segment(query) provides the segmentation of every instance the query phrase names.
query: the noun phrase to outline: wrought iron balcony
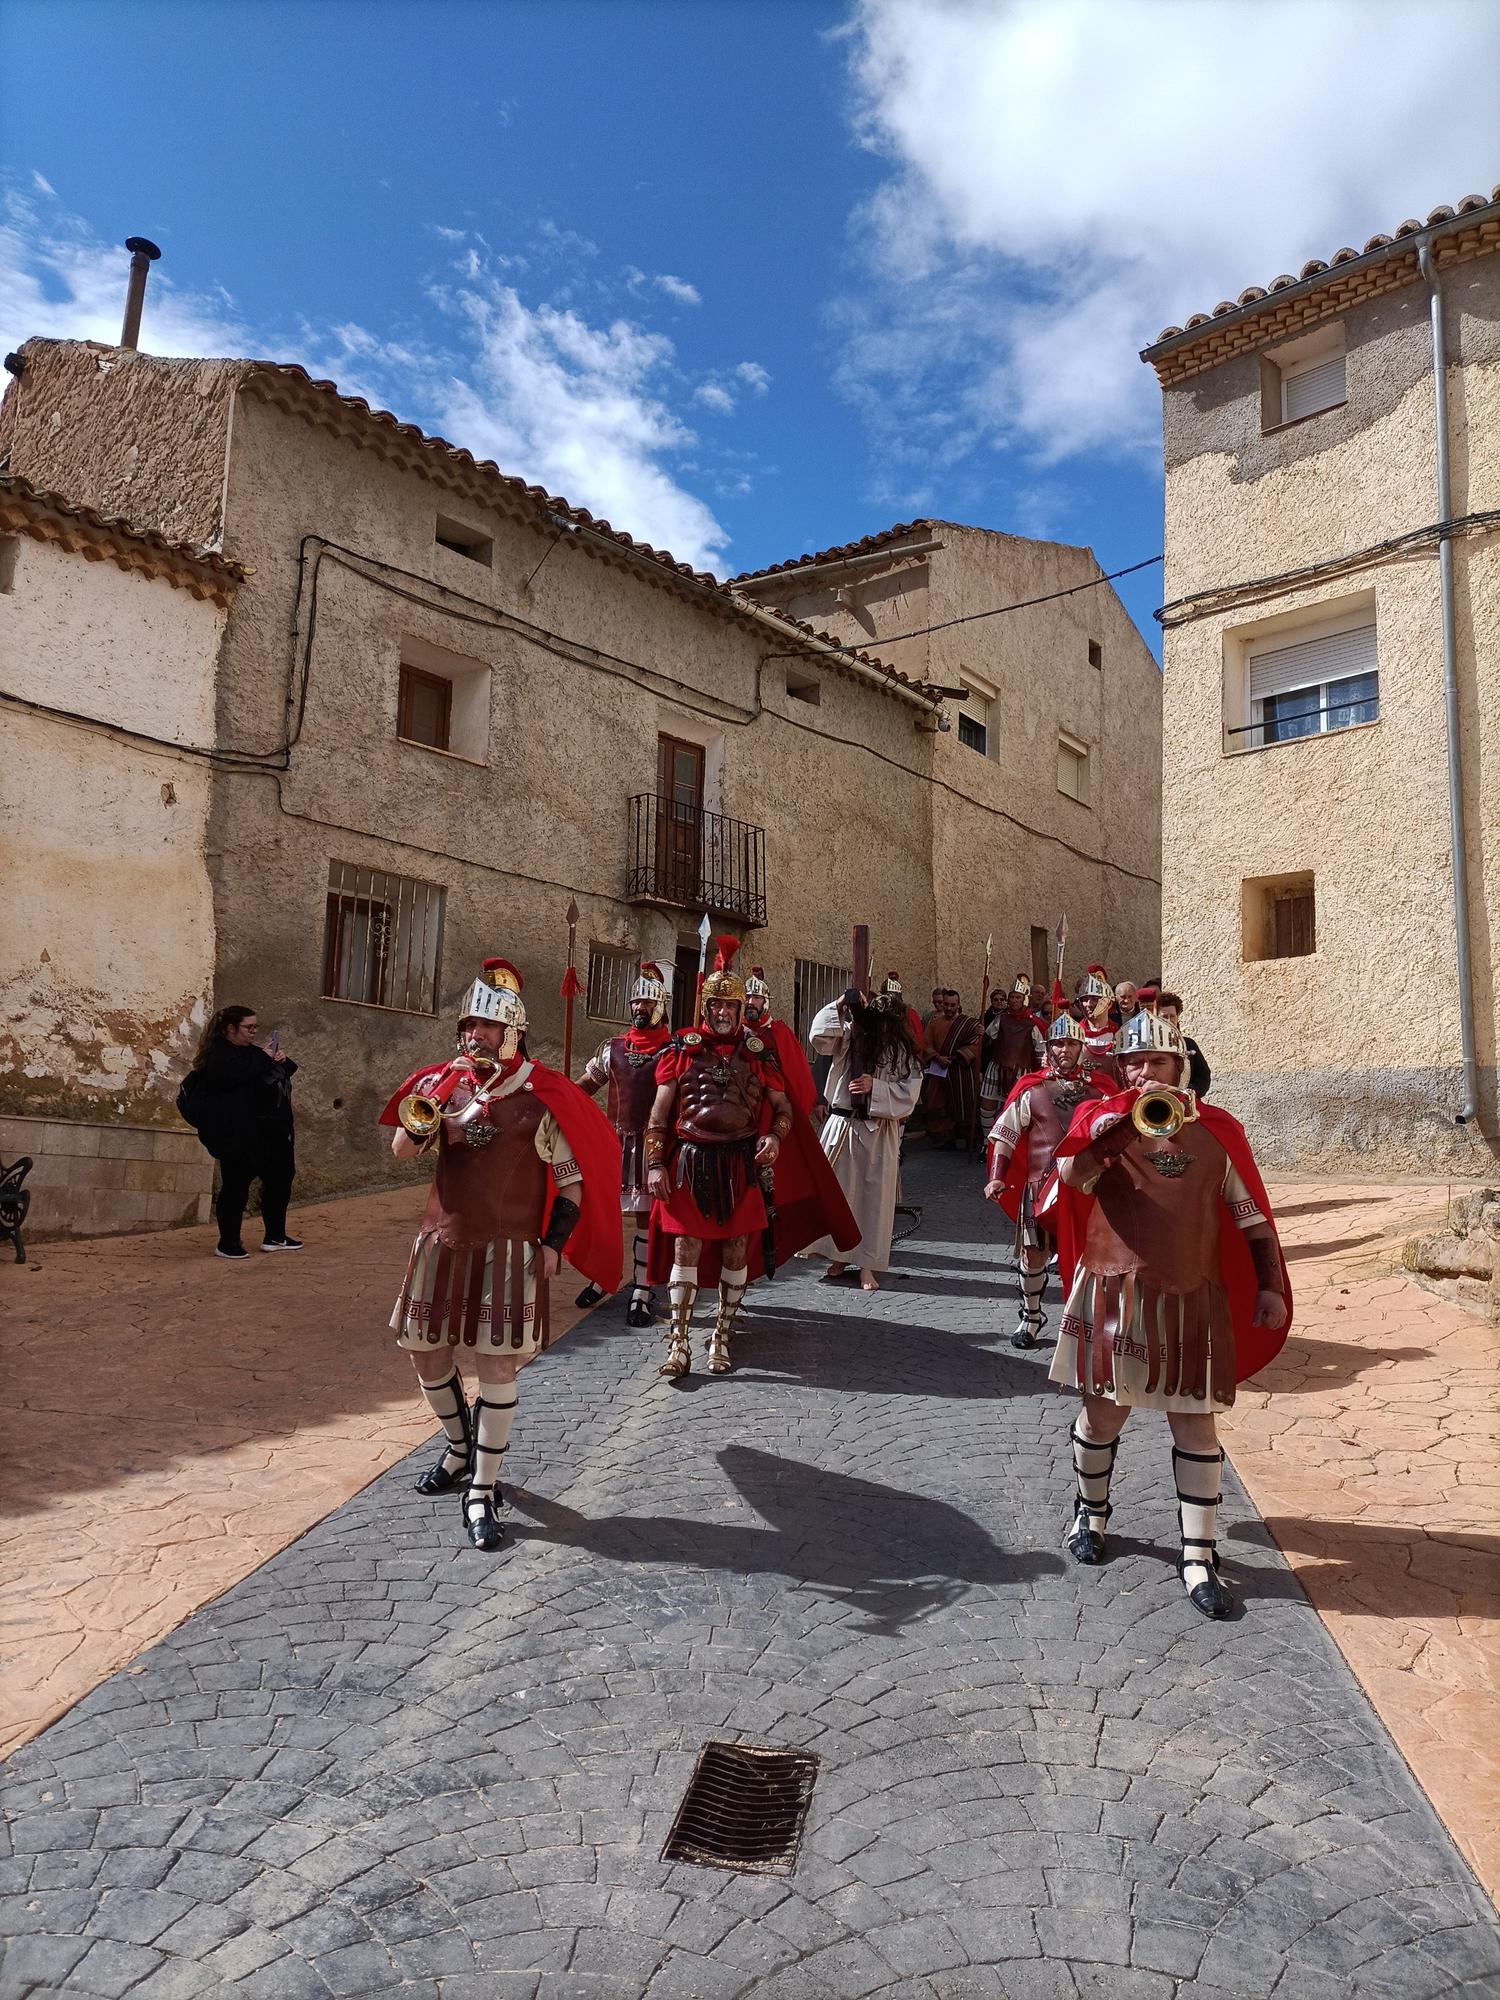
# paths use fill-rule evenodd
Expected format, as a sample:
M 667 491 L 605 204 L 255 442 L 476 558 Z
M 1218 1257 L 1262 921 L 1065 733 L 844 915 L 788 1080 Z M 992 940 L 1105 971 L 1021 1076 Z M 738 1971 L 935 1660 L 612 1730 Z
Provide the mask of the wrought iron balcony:
M 630 799 L 631 847 L 627 895 L 633 901 L 700 911 L 754 928 L 767 924 L 763 828 L 653 794 L 641 794 Z

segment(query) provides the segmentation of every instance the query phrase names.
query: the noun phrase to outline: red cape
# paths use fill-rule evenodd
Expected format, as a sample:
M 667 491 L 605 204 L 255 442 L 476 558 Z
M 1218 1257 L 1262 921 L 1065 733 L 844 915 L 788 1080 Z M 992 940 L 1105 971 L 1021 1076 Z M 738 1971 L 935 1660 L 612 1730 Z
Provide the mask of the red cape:
M 1226 1203 L 1220 1201 L 1220 1281 L 1229 1303 L 1235 1338 L 1236 1381 L 1243 1383 L 1274 1359 L 1285 1343 L 1292 1321 L 1293 1300 L 1288 1270 L 1277 1239 L 1287 1317 L 1281 1328 L 1274 1330 L 1252 1326 L 1258 1287 L 1249 1248 Z M 1274 1228 L 1272 1209 L 1242 1125 L 1222 1108 L 1199 1101 L 1197 1110 L 1204 1129 L 1222 1145 L 1259 1211 Z M 1094 1198 L 1059 1181 L 1057 1201 L 1059 1276 L 1066 1298 L 1082 1249 Z M 1128 1114 L 1140 1092 L 1128 1089 L 1103 1101 L 1080 1106 L 1056 1155 L 1059 1161 L 1081 1152 L 1089 1145 L 1093 1120 L 1105 1114 Z
M 997 1204 L 1013 1222 L 1019 1220 L 1023 1192 L 1029 1173 L 1028 1149 L 1018 1145 L 1011 1155 L 1002 1178 L 1002 1192 Z M 1046 1069 L 1025 1074 L 1017 1079 L 1006 1099 L 1000 1115 L 1026 1090 L 1037 1084 L 1050 1080 L 1052 1073 Z M 1106 1098 L 1114 1093 L 1114 1081 L 1096 1071 L 1089 1071 L 1086 1076 Z
M 805 1119 L 810 1117 L 817 1093 L 808 1058 L 799 1039 L 790 1025 L 779 1019 L 772 1018 L 750 1029 L 751 1033 L 768 1042 L 786 1087 L 787 1094 L 798 1116 Z
M 580 1214 L 563 1252 L 564 1259 L 603 1291 L 613 1292 L 620 1284 L 623 1253 L 619 1200 L 621 1160 L 619 1143 L 612 1126 L 593 1100 L 560 1073 L 533 1061 L 527 1080 L 534 1093 L 554 1117 L 581 1171 Z M 398 1125 L 396 1110 L 403 1096 L 443 1066 L 429 1064 L 408 1078 L 393 1095 L 377 1121 L 383 1125 Z M 550 1179 L 543 1233 L 550 1215 L 553 1191 Z
M 839 1249 L 852 1249 L 860 1242 L 860 1230 L 808 1118 L 794 1108 L 791 1128 L 782 1144 L 774 1171 L 775 1249 L 778 1267 L 800 1250 L 827 1234 Z M 658 1215 L 660 1204 L 653 1204 L 648 1240 L 648 1278 L 653 1285 L 667 1282 L 673 1259 L 674 1237 L 660 1230 Z M 705 1238 L 698 1273 L 700 1288 L 717 1284 L 721 1267 L 721 1242 Z M 747 1260 L 751 1281 L 765 1274 L 762 1234 L 757 1230 L 749 1236 Z M 768 1131 L 773 1113 L 768 1099 L 762 1101 L 760 1132 Z

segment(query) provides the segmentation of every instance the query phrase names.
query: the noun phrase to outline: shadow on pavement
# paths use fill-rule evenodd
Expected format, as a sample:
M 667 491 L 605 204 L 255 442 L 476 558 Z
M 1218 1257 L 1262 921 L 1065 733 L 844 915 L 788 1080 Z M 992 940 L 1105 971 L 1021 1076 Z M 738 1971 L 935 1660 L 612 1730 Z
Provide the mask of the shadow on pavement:
M 669 1515 L 615 1515 L 598 1520 L 525 1489 L 509 1490 L 513 1508 L 538 1524 L 534 1532 L 517 1526 L 518 1539 L 537 1539 L 574 1547 L 620 1563 L 658 1562 L 732 1574 L 779 1576 L 856 1610 L 867 1635 L 896 1636 L 922 1617 L 962 1599 L 972 1587 L 1018 1585 L 1064 1569 L 1061 1556 L 1032 1550 L 1008 1551 L 997 1544 L 970 1516 L 948 1503 L 746 1447 L 731 1446 L 719 1451 L 718 1461 L 741 1496 L 769 1526 L 713 1524 Z
M 1284 1218 L 1325 1213 L 1351 1207 L 1362 1207 L 1380 1203 L 1380 1197 L 1361 1196 L 1331 1196 L 1327 1198 L 1274 1205 L 1278 1221 Z
M 1333 1254 L 1351 1251 L 1368 1244 L 1385 1240 L 1386 1231 L 1376 1230 L 1359 1236 L 1343 1237 L 1307 1242 L 1292 1242 L 1283 1245 L 1283 1253 L 1288 1264 Z
M 1011 1349 L 998 1309 L 993 1326 L 971 1335 L 932 1325 L 789 1310 L 770 1318 L 756 1315 L 742 1319 L 736 1331 L 734 1380 L 748 1385 L 759 1379 L 796 1379 L 826 1389 L 886 1395 L 930 1396 L 945 1400 L 990 1400 L 1009 1393 L 1031 1393 L 1035 1386 Z M 692 1373 L 673 1386 L 677 1393 L 694 1394 L 712 1386 L 722 1392 L 722 1379 Z
M 1300 1338 L 1295 1326 L 1279 1356 L 1254 1380 L 1254 1387 L 1278 1394 L 1325 1391 L 1351 1381 L 1371 1369 L 1390 1364 L 1427 1359 L 1429 1349 L 1411 1346 L 1375 1348 L 1361 1346 L 1351 1339 L 1350 1343 Z
M 1249 1542 L 1268 1533 L 1282 1551 L 1313 1559 L 1296 1572 L 1310 1601 L 1349 1613 L 1393 1617 L 1488 1620 L 1500 1615 L 1500 1537 L 1467 1531 L 1449 1532 L 1273 1515 L 1261 1523 L 1236 1524 L 1227 1531 L 1232 1539 Z

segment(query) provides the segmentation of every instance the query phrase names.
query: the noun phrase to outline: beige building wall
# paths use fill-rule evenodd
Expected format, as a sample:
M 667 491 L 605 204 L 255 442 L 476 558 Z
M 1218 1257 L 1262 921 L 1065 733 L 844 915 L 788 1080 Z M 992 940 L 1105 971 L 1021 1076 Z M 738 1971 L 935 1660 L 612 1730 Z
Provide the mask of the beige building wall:
M 20 533 L 7 539 L 8 588 L 0 596 L 0 686 L 30 706 L 5 712 L 6 754 L 0 761 L 0 825 L 5 847 L 6 950 L 0 962 L 0 1110 L 86 1121 L 176 1122 L 171 1099 L 201 1027 L 213 981 L 214 919 L 205 855 L 210 804 L 208 762 L 127 734 L 203 749 L 213 745 L 215 657 L 225 621 L 221 608 L 171 584 Z M 49 711 L 97 720 L 97 728 Z
M 1193 996 L 1191 1026 L 1214 1067 L 1215 1097 L 1246 1120 L 1262 1158 L 1274 1166 L 1427 1175 L 1482 1175 L 1493 1170 L 1500 885 L 1500 541 L 1492 527 L 1455 543 L 1460 716 L 1481 1125 L 1454 1125 L 1461 1087 L 1455 914 L 1449 830 L 1438 558 L 1430 543 L 1294 589 L 1279 581 L 1173 624 L 1172 601 L 1367 550 L 1436 520 L 1434 394 L 1426 286 L 1408 282 L 1345 311 L 1346 403 L 1282 428 L 1263 429 L 1262 363 L 1279 351 L 1274 340 L 1171 383 L 1163 393 L 1166 462 L 1165 973 Z M 1241 676 L 1246 647 L 1272 634 L 1293 642 L 1329 619 L 1374 608 L 1381 709 L 1371 724 L 1246 750 L 1231 732 L 1247 718 Z M 1500 507 L 1500 259 L 1491 254 L 1444 270 L 1455 516 Z M 1317 948 L 1311 955 L 1262 960 L 1257 881 L 1300 874 L 1314 878 Z
M 1032 929 L 1051 931 L 1068 915 L 1067 984 L 1096 960 L 1118 977 L 1147 977 L 1160 969 L 1161 674 L 1112 587 L 1085 588 L 1101 575 L 1089 550 L 924 520 L 886 550 L 746 579 L 736 588 L 852 645 L 866 645 L 903 671 L 947 688 L 971 687 L 976 699 L 945 703 L 950 729 L 932 736 L 932 887 L 939 975 L 977 1006 L 987 937 L 993 937 L 992 977 L 998 982 L 1032 969 Z M 1063 734 L 1088 752 L 1088 797 L 1081 803 L 1058 789 L 1058 743 Z M 910 640 L 893 636 L 1065 590 L 1076 594 Z M 958 717 L 964 709 L 987 728 L 984 754 L 961 739 Z

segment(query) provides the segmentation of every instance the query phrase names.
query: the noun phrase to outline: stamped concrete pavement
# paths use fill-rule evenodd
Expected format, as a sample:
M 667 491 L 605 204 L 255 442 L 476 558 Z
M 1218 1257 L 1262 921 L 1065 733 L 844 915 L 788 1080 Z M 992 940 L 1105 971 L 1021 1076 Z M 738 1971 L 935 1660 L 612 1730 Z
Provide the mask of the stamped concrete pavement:
M 1233 1477 L 1226 1481 L 1226 1544 L 1245 1615 L 1216 1627 L 1192 1613 L 1170 1568 L 1176 1545 L 1164 1424 L 1138 1416 L 1122 1449 L 1112 1562 L 1081 1573 L 1060 1556 L 1069 1402 L 1044 1383 L 1046 1354 L 1012 1355 L 995 1320 L 992 1220 L 959 1192 L 960 1165 L 933 1159 L 911 1176 L 934 1224 L 898 1250 L 903 1277 L 874 1299 L 785 1273 L 747 1315 L 733 1379 L 657 1382 L 652 1342 L 598 1313 L 527 1377 L 511 1461 L 513 1544 L 490 1559 L 459 1545 L 455 1504 L 420 1501 L 399 1465 L 100 1687 L 9 1760 L 0 1865 L 1 1995 L 423 1995 L 425 2000 L 715 2000 L 715 1996 L 1276 1995 L 1281 2000 L 1500 1993 L 1500 1925 Z M 822 1759 L 803 1854 L 790 1878 L 734 1876 L 657 1858 L 698 1749 L 709 1736 L 809 1748 Z

